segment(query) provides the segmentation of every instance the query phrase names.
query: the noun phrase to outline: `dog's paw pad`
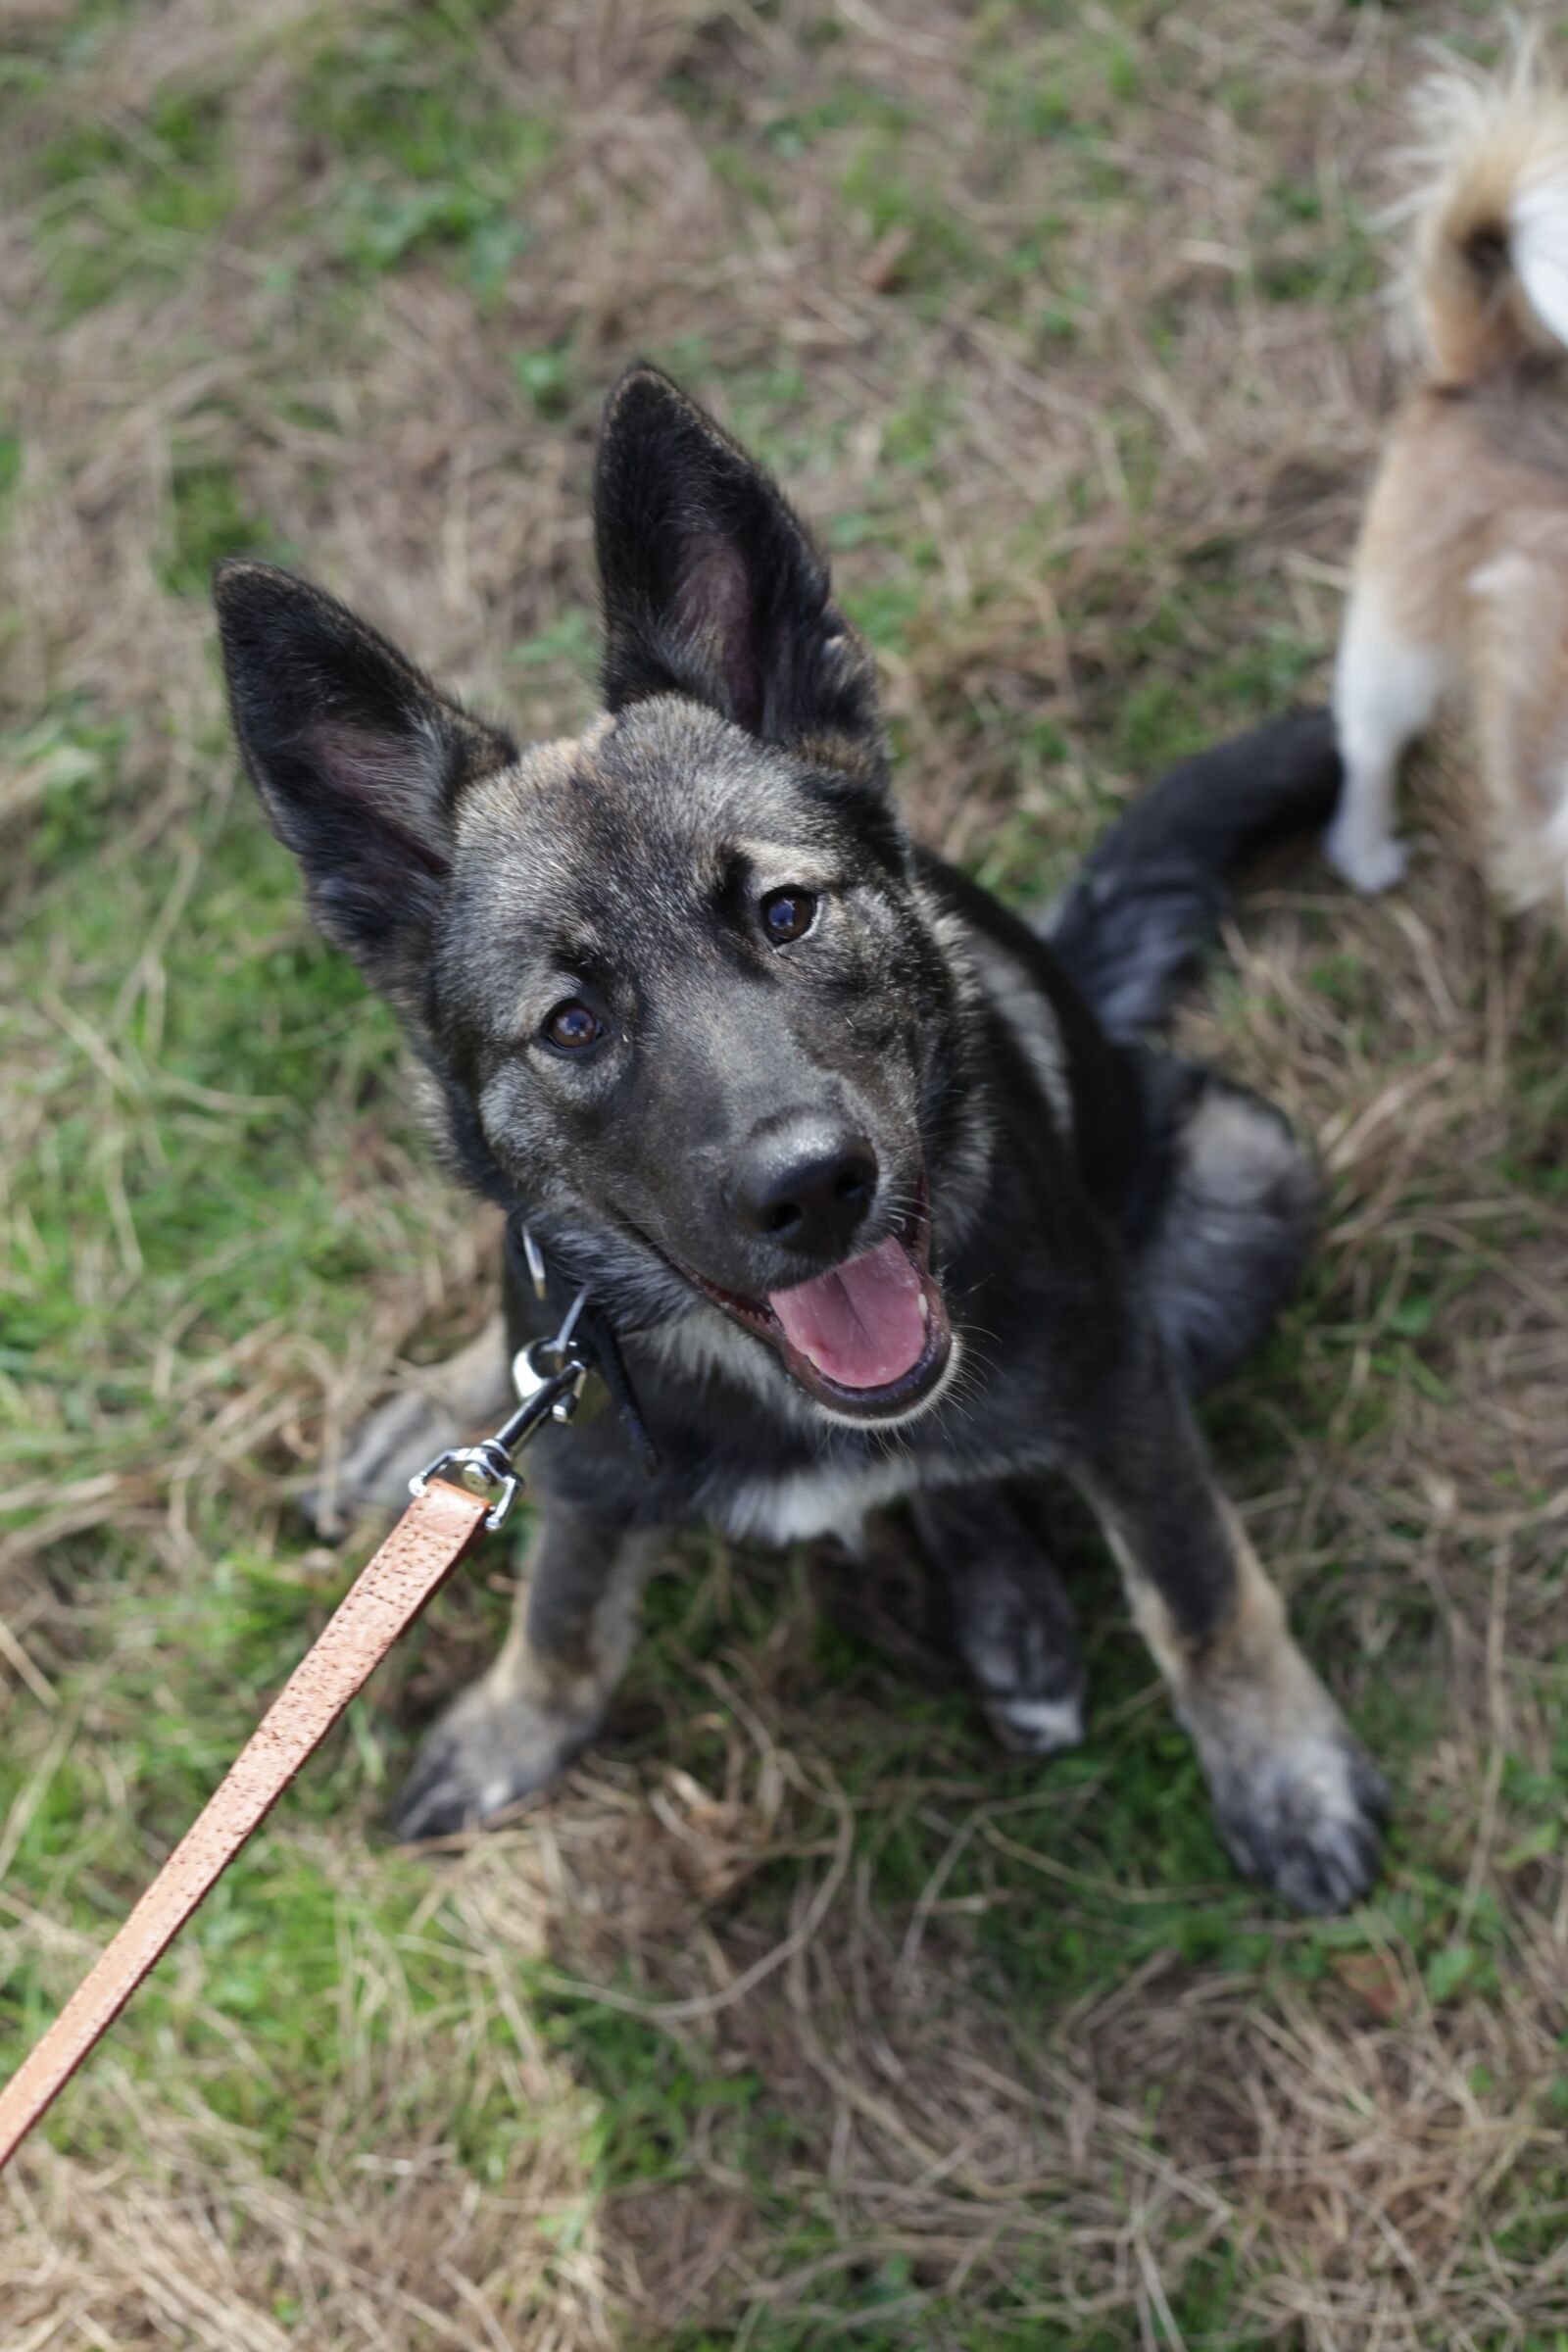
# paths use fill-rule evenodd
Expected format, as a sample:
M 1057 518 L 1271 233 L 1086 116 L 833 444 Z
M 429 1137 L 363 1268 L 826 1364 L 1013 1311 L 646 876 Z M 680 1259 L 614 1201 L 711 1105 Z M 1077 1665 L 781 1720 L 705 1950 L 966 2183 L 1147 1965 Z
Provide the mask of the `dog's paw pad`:
M 413 1842 L 447 1837 L 481 1827 L 555 1780 L 593 1738 L 598 1721 L 544 1710 L 518 1698 L 490 1699 L 482 1689 L 466 1693 L 428 1732 L 393 1809 L 392 1828 L 398 1839 Z
M 1367 838 L 1336 825 L 1327 836 L 1323 847 L 1329 862 L 1354 890 L 1363 895 L 1378 895 L 1397 885 L 1404 877 L 1409 861 L 1408 845 L 1390 835 Z
M 1300 1910 L 1317 1913 L 1344 1910 L 1367 1894 L 1377 1871 L 1389 1794 L 1380 1774 L 1347 1730 L 1338 1726 L 1262 1759 L 1254 1770 L 1216 1788 L 1216 1805 L 1222 1837 L 1238 1865 Z
M 1043 1758 L 1080 1744 L 1084 1735 L 1084 1712 L 1081 1692 L 1072 1691 L 1049 1697 L 1021 1693 L 990 1697 L 985 1701 L 988 1721 L 1002 1744 L 1014 1752 Z

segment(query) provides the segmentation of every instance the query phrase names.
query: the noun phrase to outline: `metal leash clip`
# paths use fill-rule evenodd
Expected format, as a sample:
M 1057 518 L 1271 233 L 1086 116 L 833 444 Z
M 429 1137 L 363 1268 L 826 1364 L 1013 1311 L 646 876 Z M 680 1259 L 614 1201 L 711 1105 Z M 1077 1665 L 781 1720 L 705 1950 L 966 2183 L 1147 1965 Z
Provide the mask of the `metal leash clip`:
M 516 1352 L 511 1372 L 519 1403 L 499 1429 L 474 1445 L 443 1451 L 410 1481 L 410 1493 L 422 1497 L 431 1479 L 454 1471 L 454 1483 L 478 1495 L 498 1490 L 484 1523 L 488 1531 L 499 1530 L 506 1521 L 523 1482 L 513 1466 L 514 1456 L 547 1418 L 564 1425 L 573 1418 L 591 1365 L 573 1335 L 588 1295 L 586 1288 L 579 1292 L 556 1336 L 535 1341 Z

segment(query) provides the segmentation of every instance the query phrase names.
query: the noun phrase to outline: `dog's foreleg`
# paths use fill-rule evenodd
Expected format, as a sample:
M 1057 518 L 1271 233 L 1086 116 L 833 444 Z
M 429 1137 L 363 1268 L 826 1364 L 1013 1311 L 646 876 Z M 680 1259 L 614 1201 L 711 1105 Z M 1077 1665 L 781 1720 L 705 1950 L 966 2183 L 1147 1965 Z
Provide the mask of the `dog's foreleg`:
M 1338 811 L 1323 845 L 1329 860 L 1358 892 L 1373 893 L 1392 887 L 1404 873 L 1408 854 L 1393 831 L 1396 785 L 1400 758 L 1410 743 L 1431 723 L 1444 689 L 1447 665 L 1440 649 L 1407 636 L 1391 623 L 1376 581 L 1362 574 L 1352 592 L 1339 648 L 1333 708 L 1346 777 Z
M 655 1538 L 590 1518 L 553 1498 L 542 1500 L 509 1636 L 492 1667 L 455 1701 L 427 1734 L 396 1808 L 394 1825 L 402 1838 L 426 1839 L 485 1821 L 553 1779 L 597 1734 L 634 1642 L 641 1592 L 655 1550 Z
M 514 1402 L 503 1320 L 499 1312 L 489 1318 L 477 1336 L 444 1362 L 409 1374 L 409 1384 L 381 1402 L 352 1431 L 336 1463 L 328 1463 L 318 1485 L 301 1496 L 301 1509 L 318 1532 L 330 1540 L 341 1536 L 365 1511 L 395 1511 L 407 1503 L 409 1479 L 443 1450 L 474 1438 L 505 1416 Z
M 1283 1605 L 1233 1512 L 1215 1486 L 1198 1432 L 1171 1380 L 1156 1369 L 1119 1419 L 1120 1440 L 1081 1477 L 1120 1565 L 1136 1620 L 1171 1689 L 1177 1711 L 1196 1742 L 1226 1843 L 1240 1866 L 1305 1910 L 1340 1909 L 1365 1892 L 1375 1873 L 1385 1794 L 1381 1779 L 1291 1637 Z
M 992 1484 L 946 1489 L 916 1496 L 913 1509 L 921 1544 L 947 1596 L 955 1638 L 991 1725 L 1004 1746 L 1040 1756 L 1076 1744 L 1083 1734 L 1083 1678 L 1071 1603 L 1039 1531 L 1004 1487 Z

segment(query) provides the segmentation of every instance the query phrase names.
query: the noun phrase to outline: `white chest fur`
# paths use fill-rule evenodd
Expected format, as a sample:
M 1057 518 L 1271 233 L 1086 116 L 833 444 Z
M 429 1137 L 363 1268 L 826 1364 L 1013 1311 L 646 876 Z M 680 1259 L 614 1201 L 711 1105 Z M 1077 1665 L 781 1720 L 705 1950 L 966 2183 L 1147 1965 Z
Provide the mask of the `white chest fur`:
M 780 1545 L 830 1534 L 853 1548 L 858 1544 L 866 1514 L 911 1491 L 917 1482 L 909 1462 L 896 1460 L 851 1467 L 834 1464 L 799 1471 L 777 1480 L 753 1480 L 732 1494 L 722 1509 L 723 1524 L 729 1535 Z

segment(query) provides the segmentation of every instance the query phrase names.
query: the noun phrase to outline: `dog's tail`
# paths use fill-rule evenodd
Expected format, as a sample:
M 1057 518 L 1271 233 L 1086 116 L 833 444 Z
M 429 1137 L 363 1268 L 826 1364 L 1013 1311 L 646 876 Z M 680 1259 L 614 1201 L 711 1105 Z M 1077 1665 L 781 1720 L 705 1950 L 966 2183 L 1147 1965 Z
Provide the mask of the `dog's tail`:
M 1500 79 L 1456 65 L 1419 86 L 1415 105 L 1424 139 L 1411 155 L 1419 182 L 1407 208 L 1416 216 L 1410 293 L 1433 362 L 1446 382 L 1465 386 L 1512 370 L 1535 356 L 1568 347 L 1568 99 L 1544 72 L 1532 34 L 1517 36 L 1512 65 Z
M 1126 1038 L 1158 1021 L 1169 1007 L 1177 983 L 1208 938 L 1226 906 L 1228 878 L 1252 858 L 1292 834 L 1319 834 L 1334 813 L 1342 767 L 1331 713 L 1308 710 L 1184 761 L 1135 800 L 1098 846 L 1044 926 L 1054 953 L 1111 1037 Z

